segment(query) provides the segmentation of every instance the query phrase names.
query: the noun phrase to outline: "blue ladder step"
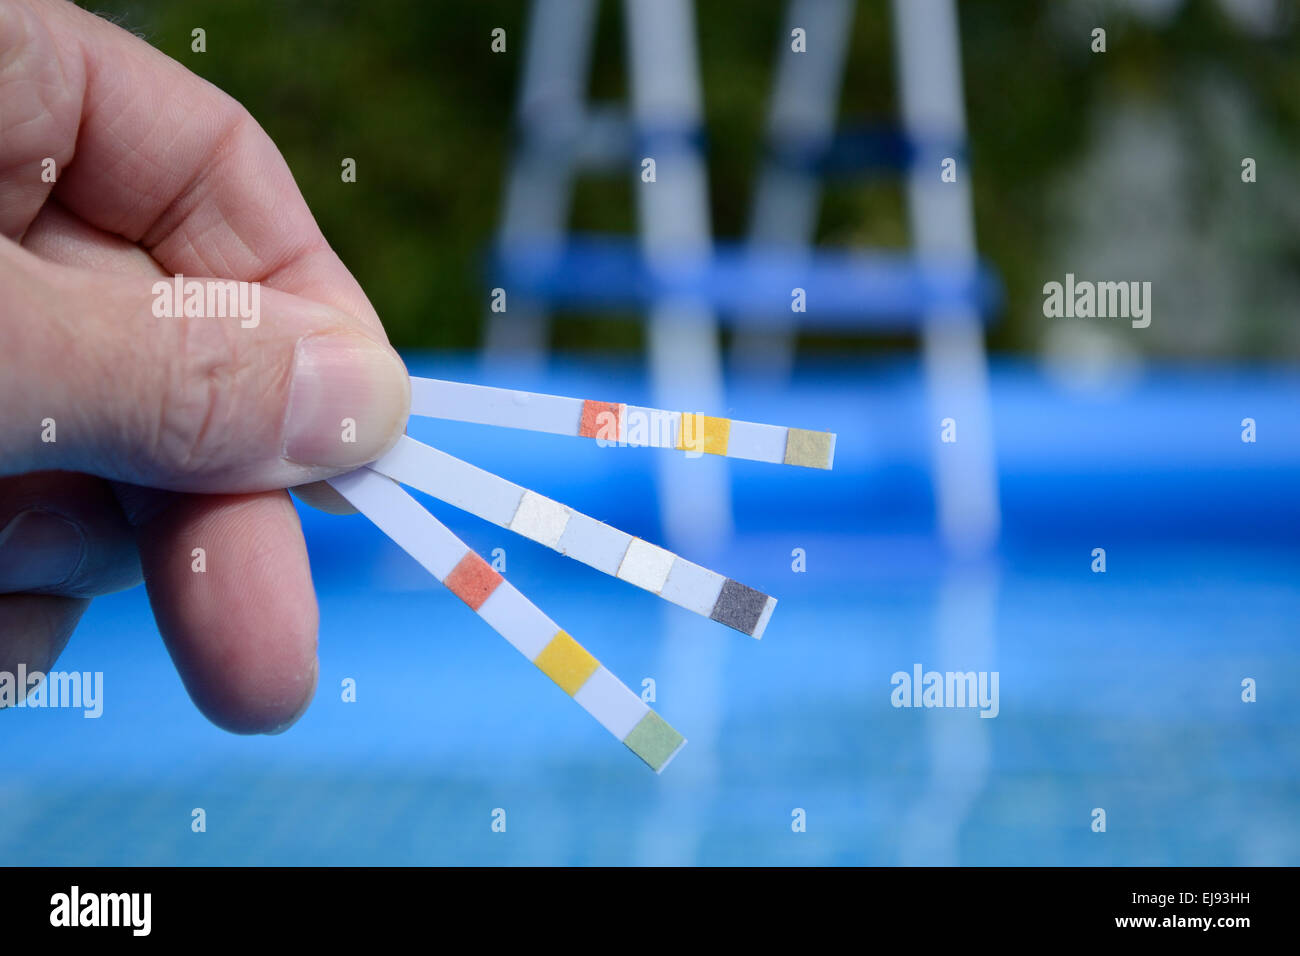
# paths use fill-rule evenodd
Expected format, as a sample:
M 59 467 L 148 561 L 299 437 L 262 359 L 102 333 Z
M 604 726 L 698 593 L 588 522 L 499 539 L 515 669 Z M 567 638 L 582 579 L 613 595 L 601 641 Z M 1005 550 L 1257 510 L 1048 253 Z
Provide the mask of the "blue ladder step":
M 922 260 L 913 255 L 877 250 L 812 250 L 720 242 L 709 255 L 685 254 L 647 258 L 636 242 L 627 238 L 580 235 L 561 245 L 517 242 L 499 246 L 489 259 L 490 282 L 523 299 L 576 309 L 642 308 L 673 298 L 709 304 L 723 323 L 734 326 L 896 330 L 918 329 L 924 316 L 933 321 L 964 321 L 972 311 L 984 321 L 1001 307 L 1002 289 L 992 270 L 982 263 L 967 265 Z M 806 312 L 792 311 L 796 288 L 802 290 Z

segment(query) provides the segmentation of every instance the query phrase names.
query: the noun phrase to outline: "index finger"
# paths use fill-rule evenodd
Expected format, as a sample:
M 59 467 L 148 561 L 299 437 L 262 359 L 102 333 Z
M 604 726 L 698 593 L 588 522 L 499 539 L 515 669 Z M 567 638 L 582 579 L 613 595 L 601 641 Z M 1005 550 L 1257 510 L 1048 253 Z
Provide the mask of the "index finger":
M 44 0 L 9 0 L 0 6 L 0 183 L 6 196 L 0 219 L 5 232 L 18 239 L 35 218 L 51 189 L 40 176 L 43 159 L 54 158 L 59 176 L 51 191 L 69 211 L 95 227 L 142 245 L 167 272 L 253 281 L 339 308 L 382 335 L 379 319 L 364 293 L 323 237 L 278 149 L 249 113 L 231 97 L 133 35 L 69 3 Z

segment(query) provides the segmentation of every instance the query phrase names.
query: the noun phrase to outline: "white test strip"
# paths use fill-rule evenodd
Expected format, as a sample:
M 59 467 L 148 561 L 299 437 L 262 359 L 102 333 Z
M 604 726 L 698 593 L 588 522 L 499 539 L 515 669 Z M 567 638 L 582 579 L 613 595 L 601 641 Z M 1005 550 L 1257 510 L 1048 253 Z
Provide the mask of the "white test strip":
M 592 518 L 430 446 L 404 435 L 390 452 L 368 466 L 372 470 L 546 546 L 583 563 L 649 591 L 677 605 L 760 639 L 775 607 L 776 599 Z
M 418 377 L 412 376 L 411 381 L 411 414 L 427 417 L 447 418 L 458 421 L 566 435 L 577 435 L 583 402 L 577 399 Z M 435 410 L 454 414 L 441 414 Z
M 328 480 L 336 490 L 531 661 L 657 773 L 661 772 L 685 744 L 685 739 L 605 667 L 392 480 L 366 467 Z
M 833 433 L 771 425 L 616 403 L 586 400 L 412 376 L 412 415 L 596 439 L 603 444 L 637 447 L 675 448 L 683 451 L 829 470 L 833 464 L 836 437 Z

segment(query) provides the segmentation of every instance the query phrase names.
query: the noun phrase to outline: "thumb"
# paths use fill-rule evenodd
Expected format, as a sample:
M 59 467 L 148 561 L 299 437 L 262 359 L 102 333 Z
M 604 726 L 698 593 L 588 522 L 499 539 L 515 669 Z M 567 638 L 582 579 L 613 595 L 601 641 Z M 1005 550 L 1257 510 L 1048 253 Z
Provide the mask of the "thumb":
M 409 378 L 397 353 L 359 322 L 334 308 L 269 288 L 244 286 L 241 311 L 220 306 L 234 284 L 221 280 L 184 280 L 177 302 L 174 280 L 91 272 L 42 261 L 9 241 L 0 242 L 0 475 L 41 469 L 75 470 L 145 486 L 195 492 L 245 492 L 299 485 L 356 467 L 382 455 L 401 435 L 409 408 Z M 186 316 L 186 312 L 224 312 L 226 317 Z

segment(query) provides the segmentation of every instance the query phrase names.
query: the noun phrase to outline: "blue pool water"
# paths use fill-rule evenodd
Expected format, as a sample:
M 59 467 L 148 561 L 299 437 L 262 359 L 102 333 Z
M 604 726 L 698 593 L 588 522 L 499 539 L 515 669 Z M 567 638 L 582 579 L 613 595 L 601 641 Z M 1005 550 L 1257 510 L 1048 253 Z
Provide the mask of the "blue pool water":
M 691 462 L 731 473 L 737 534 L 704 562 L 780 598 L 766 637 L 758 643 L 437 503 L 431 508 L 478 550 L 506 549 L 507 577 L 634 688 L 653 677 L 659 710 L 691 743 L 658 778 L 362 518 L 302 513 L 321 605 L 321 678 L 315 705 L 282 737 L 239 738 L 211 727 L 191 706 L 156 633 L 142 588 L 94 602 L 59 667 L 105 672 L 105 714 L 95 721 L 68 710 L 11 710 L 0 714 L 0 864 L 213 864 L 640 863 L 1295 864 L 1300 861 L 1300 501 L 1300 374 L 1279 368 L 1155 370 L 1122 386 L 1079 391 L 1020 364 L 995 367 L 993 398 L 1005 527 L 1003 546 L 985 562 L 949 559 L 933 536 L 927 459 L 933 438 L 913 364 L 807 368 L 788 389 L 738 380 L 729 385 L 727 415 L 838 431 L 836 468 L 831 474 L 742 462 Z M 639 535 L 658 537 L 652 449 L 603 449 L 576 440 L 421 421 L 412 434 Z M 924 668 L 999 672 L 999 714 L 891 707 L 892 673 Z M 576 395 L 649 402 L 637 367 L 558 361 L 546 377 L 493 377 L 494 383 Z M 485 381 L 463 358 L 412 357 L 413 372 Z M 1240 442 L 1241 418 L 1257 419 L 1259 442 Z M 1094 547 L 1107 549 L 1107 573 L 1090 571 Z M 190 832 L 194 807 L 207 811 L 207 833 Z M 1242 679 L 1257 681 L 1258 702 L 1241 702 Z M 359 700 L 343 703 L 340 683 L 355 678 Z M 1106 833 L 1091 831 L 1094 807 L 1106 810 Z M 792 549 L 805 549 L 807 572 L 791 570 Z M 506 833 L 491 830 L 494 809 L 506 810 Z M 806 812 L 806 832 L 791 831 L 794 809 Z

